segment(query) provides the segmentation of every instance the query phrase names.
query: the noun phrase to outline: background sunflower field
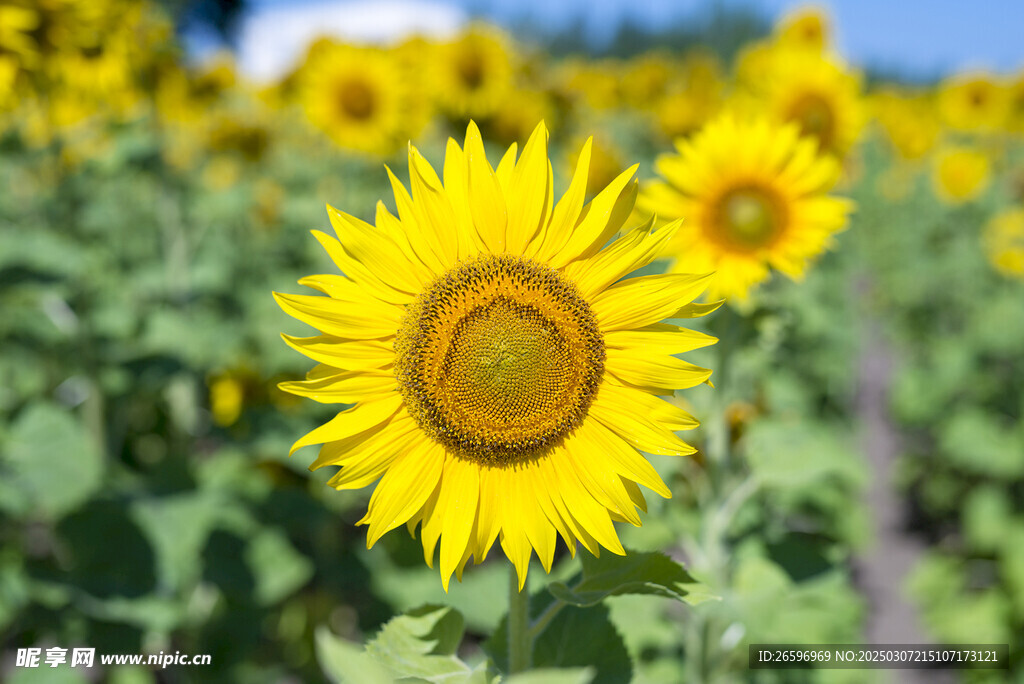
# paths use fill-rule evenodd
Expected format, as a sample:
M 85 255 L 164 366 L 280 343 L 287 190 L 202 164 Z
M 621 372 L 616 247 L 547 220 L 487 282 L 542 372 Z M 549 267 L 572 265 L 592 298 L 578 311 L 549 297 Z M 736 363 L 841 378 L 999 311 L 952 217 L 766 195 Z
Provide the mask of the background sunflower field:
M 849 62 L 836 47 L 828 13 L 811 7 L 776 16 L 718 5 L 687 23 L 654 29 L 627 23 L 598 46 L 578 27 L 557 31 L 471 20 L 446 33 L 361 43 L 321 35 L 274 79 L 250 79 L 228 51 L 200 59 L 183 45 L 182 25 L 229 27 L 238 3 L 125 0 L 0 0 L 0 682 L 373 682 L 374 664 L 352 679 L 353 644 L 375 640 L 378 654 L 399 636 L 469 664 L 501 663 L 506 570 L 499 558 L 472 568 L 445 594 L 414 540 L 399 529 L 367 552 L 361 519 L 371 492 L 332 490 L 309 449 L 288 458 L 291 442 L 337 412 L 280 391 L 278 383 L 303 377 L 309 365 L 282 342 L 279 333 L 304 334 L 275 305 L 270 291 L 299 292 L 298 278 L 333 268 L 307 231 L 326 227 L 325 202 L 370 221 L 378 199 L 392 203 L 385 165 L 405 179 L 408 141 L 439 165 L 449 135 L 460 137 L 474 119 L 493 158 L 546 120 L 557 195 L 564 192 L 584 139 L 592 135 L 591 193 L 637 162 L 642 189 L 657 178 L 655 160 L 694 138 L 722 112 L 795 126 L 839 171 L 832 193 L 852 201 L 846 228 L 825 240 L 805 270 L 771 274 L 709 316 L 687 323 L 720 339 L 686 358 L 715 371 L 715 386 L 692 389 L 680 401 L 701 420 L 695 457 L 651 457 L 674 498 L 652 500 L 639 528 L 619 526 L 624 545 L 639 552 L 663 552 L 686 566 L 695 583 L 685 602 L 628 594 L 558 616 L 563 642 L 548 641 L 533 656 L 553 682 L 1024 682 L 1024 72 L 959 71 L 912 79 Z M 1009 669 L 983 671 L 749 670 L 747 646 L 753 643 L 1009 643 Z M 78 647 L 104 654 L 209 653 L 209 666 L 25 666 L 18 653 Z M 561 548 L 551 576 L 536 571 L 535 601 L 580 570 Z M 459 681 L 496 681 L 486 665 Z M 667 258 L 645 269 L 658 274 L 671 266 Z

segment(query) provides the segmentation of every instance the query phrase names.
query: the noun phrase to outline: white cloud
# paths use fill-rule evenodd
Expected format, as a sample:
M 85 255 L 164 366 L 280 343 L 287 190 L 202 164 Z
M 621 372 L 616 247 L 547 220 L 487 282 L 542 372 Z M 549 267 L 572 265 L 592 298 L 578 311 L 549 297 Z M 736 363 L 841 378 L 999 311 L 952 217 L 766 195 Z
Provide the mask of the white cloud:
M 257 10 L 245 19 L 240 30 L 238 46 L 238 61 L 241 72 L 254 81 L 271 81 L 287 73 L 303 56 L 308 45 L 318 37 L 327 36 L 354 43 L 369 44 L 388 44 L 412 34 L 440 37 L 455 34 L 469 19 L 464 11 L 452 6 L 424 0 L 361 0 L 350 1 L 320 2 Z

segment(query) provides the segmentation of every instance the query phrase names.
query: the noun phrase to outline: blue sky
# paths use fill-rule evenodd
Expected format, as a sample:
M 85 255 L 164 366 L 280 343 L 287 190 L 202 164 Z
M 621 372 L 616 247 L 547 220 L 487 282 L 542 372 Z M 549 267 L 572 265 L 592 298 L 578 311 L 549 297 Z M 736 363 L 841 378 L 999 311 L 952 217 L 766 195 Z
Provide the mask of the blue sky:
M 958 70 L 980 68 L 1009 73 L 1024 68 L 1024 0 L 824 0 L 813 4 L 825 7 L 833 17 L 840 51 L 856 64 L 927 77 Z M 500 23 L 528 17 L 543 24 L 559 27 L 585 16 L 588 29 L 596 36 L 609 33 L 624 16 L 652 25 L 691 17 L 715 4 L 753 8 L 774 19 L 788 9 L 807 4 L 799 0 L 515 0 L 429 0 L 435 5 L 449 5 L 472 14 L 484 14 Z M 251 0 L 254 18 L 267 11 L 322 2 L 326 0 Z

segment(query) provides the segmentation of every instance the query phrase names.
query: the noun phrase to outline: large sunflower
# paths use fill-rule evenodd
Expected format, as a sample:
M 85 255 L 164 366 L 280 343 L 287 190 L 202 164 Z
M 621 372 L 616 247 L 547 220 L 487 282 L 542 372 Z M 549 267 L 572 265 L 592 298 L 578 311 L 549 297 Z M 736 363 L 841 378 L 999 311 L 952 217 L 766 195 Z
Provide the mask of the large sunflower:
M 309 119 L 341 147 L 373 155 L 386 155 L 395 152 L 409 136 L 416 135 L 425 124 L 429 116 L 424 103 L 413 86 L 412 78 L 402 61 L 386 51 L 375 48 L 323 43 L 311 54 L 300 75 L 300 98 Z
M 293 348 L 319 362 L 305 381 L 282 383 L 282 389 L 323 402 L 356 404 L 297 441 L 292 449 L 323 443 L 314 467 L 341 465 L 330 484 L 337 488 L 361 488 L 379 480 L 362 523 L 368 524 L 368 546 L 403 523 L 412 531 L 419 525 L 426 562 L 432 565 L 435 549 L 440 545 L 440 572 L 445 589 L 453 572 L 460 574 L 470 556 L 481 562 L 497 538 L 523 583 L 534 548 L 546 570 L 551 567 L 557 533 L 573 553 L 577 541 L 597 556 L 601 547 L 623 554 L 612 521 L 640 522 L 636 509 L 646 506 L 637 482 L 667 498 L 669 490 L 639 451 L 680 456 L 694 451 L 673 432 L 694 427 L 697 421 L 673 404 L 657 397 L 707 381 L 710 371 L 681 361 L 673 355 L 710 344 L 715 339 L 661 320 L 703 315 L 717 306 L 690 303 L 704 288 L 709 276 L 672 274 L 622 278 L 655 258 L 676 229 L 676 223 L 653 232 L 649 221 L 606 246 L 630 213 L 636 193 L 633 166 L 584 206 L 590 142 L 584 148 L 567 193 L 554 205 L 546 128 L 539 124 L 516 162 L 514 144 L 495 170 L 487 161 L 478 128 L 470 124 L 463 149 L 449 139 L 441 180 L 415 148 L 410 147 L 411 193 L 392 175 L 398 218 L 378 202 L 375 226 L 329 207 L 329 216 L 339 238 L 314 233 L 344 275 L 315 275 L 299 281 L 328 296 L 275 295 L 284 311 L 324 332 L 315 338 L 284 337 Z
M 673 271 L 717 272 L 709 290 L 712 295 L 744 299 L 751 288 L 768 277 L 770 266 L 796 279 L 802 275 L 808 261 L 830 244 L 830 236 L 844 227 L 851 203 L 844 199 L 826 196 L 839 177 L 839 166 L 833 157 L 819 155 L 815 140 L 800 136 L 796 124 L 776 125 L 762 119 L 742 121 L 727 113 L 707 124 L 692 140 L 677 140 L 678 153 L 659 156 L 655 166 L 664 180 L 647 184 L 640 196 L 639 207 L 667 219 L 683 218 L 683 224 L 670 248 L 675 260 Z

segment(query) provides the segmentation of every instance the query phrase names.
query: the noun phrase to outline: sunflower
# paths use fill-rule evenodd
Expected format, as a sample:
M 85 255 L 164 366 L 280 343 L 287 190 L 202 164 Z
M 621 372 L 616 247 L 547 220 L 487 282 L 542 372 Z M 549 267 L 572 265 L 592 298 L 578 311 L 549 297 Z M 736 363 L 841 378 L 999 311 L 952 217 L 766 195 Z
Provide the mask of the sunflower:
M 789 46 L 821 52 L 827 47 L 830 41 L 830 22 L 827 15 L 821 8 L 813 7 L 802 7 L 784 16 L 776 28 L 776 38 L 779 43 Z
M 802 134 L 815 137 L 823 150 L 842 156 L 851 148 L 856 141 L 865 122 L 861 96 L 860 77 L 835 60 L 803 50 L 775 50 L 763 84 L 756 88 L 768 111 L 780 121 L 797 123 Z
M 695 451 L 673 433 L 697 425 L 691 416 L 657 396 L 707 381 L 711 371 L 683 362 L 673 355 L 713 343 L 715 338 L 660 321 L 702 315 L 718 306 L 689 303 L 703 290 L 710 276 L 673 274 L 622 278 L 655 259 L 679 224 L 652 231 L 650 221 L 607 245 L 629 213 L 636 194 L 635 166 L 626 171 L 588 204 L 584 203 L 590 145 L 586 144 L 566 194 L 554 206 L 546 127 L 537 126 L 516 162 L 514 144 L 494 171 L 486 158 L 478 127 L 470 122 L 463 149 L 449 139 L 441 179 L 415 148 L 409 146 L 411 193 L 392 175 L 398 218 L 378 202 L 375 226 L 328 207 L 337 238 L 314 233 L 344 275 L 315 275 L 299 281 L 329 296 L 275 295 L 284 311 L 324 333 L 310 338 L 283 337 L 289 345 L 318 362 L 306 381 L 282 383 L 283 390 L 323 402 L 356 404 L 297 441 L 291 451 L 310 444 L 324 444 L 313 467 L 341 465 L 330 484 L 339 489 L 365 487 L 380 478 L 361 523 L 368 525 L 368 547 L 396 526 L 419 527 L 427 565 L 440 545 L 440 576 L 446 590 L 453 571 L 460 575 L 470 556 L 480 563 L 497 539 L 516 569 L 521 589 L 533 550 L 549 571 L 558 535 L 574 554 L 577 541 L 596 556 L 601 548 L 624 554 L 612 521 L 641 524 L 636 509 L 646 507 L 637 482 L 667 498 L 671 492 L 640 453 L 683 455 Z
M 745 299 L 750 288 L 768 278 L 770 266 L 795 279 L 801 277 L 809 260 L 829 246 L 831 235 L 845 227 L 846 217 L 853 205 L 847 200 L 826 195 L 838 179 L 840 167 L 833 157 L 819 155 L 815 140 L 801 136 L 795 124 L 774 124 L 764 119 L 742 120 L 727 112 L 707 124 L 692 140 L 677 140 L 677 154 L 661 155 L 655 165 L 664 180 L 646 184 L 638 202 L 641 208 L 667 219 L 684 218 L 683 226 L 670 248 L 675 260 L 672 271 L 717 272 L 708 294 Z
M 943 82 L 938 91 L 938 110 L 944 122 L 950 127 L 959 131 L 989 131 L 1004 125 L 1009 114 L 1010 103 L 1008 90 L 991 75 L 984 73 L 960 74 Z
M 394 56 L 380 49 L 331 43 L 320 46 L 304 67 L 301 75 L 300 98 L 309 120 L 334 140 L 341 147 L 373 155 L 386 155 L 395 152 L 409 136 L 417 134 L 426 123 L 426 113 L 412 87 L 411 75 Z
M 872 98 L 872 109 L 877 120 L 891 145 L 901 158 L 908 160 L 919 160 L 932 150 L 939 140 L 943 128 L 934 112 L 934 106 L 931 99 L 919 94 L 909 93 L 893 88 L 881 91 Z
M 438 46 L 434 53 L 434 63 L 433 76 L 435 80 L 433 91 L 437 94 L 439 106 L 450 115 L 457 118 L 478 118 L 493 115 L 505 103 L 512 88 L 513 67 L 508 38 L 495 29 L 481 25 L 473 27 L 461 35 L 457 40 Z
M 999 271 L 1008 276 L 1024 279 L 1024 208 L 1017 207 L 1005 210 L 993 217 L 986 227 L 984 235 L 984 243 L 990 263 Z
M 949 204 L 959 204 L 976 198 L 987 188 L 991 174 L 991 163 L 988 156 L 980 149 L 962 146 L 955 146 L 941 149 L 934 158 L 932 180 L 937 196 Z

